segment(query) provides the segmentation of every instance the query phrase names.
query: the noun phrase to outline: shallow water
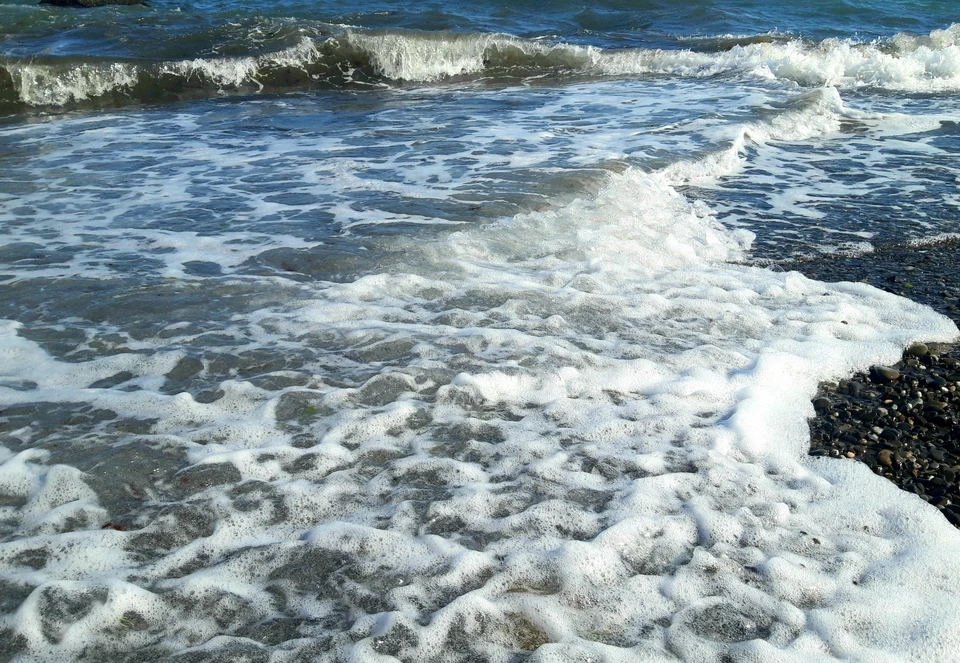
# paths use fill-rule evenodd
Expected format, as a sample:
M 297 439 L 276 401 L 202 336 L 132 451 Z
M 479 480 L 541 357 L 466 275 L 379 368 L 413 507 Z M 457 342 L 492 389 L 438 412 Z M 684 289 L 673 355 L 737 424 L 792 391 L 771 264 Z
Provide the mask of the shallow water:
M 445 3 L 418 9 L 380 4 L 210 2 L 188 7 L 158 0 L 150 6 L 74 11 L 0 1 L 0 586 L 0 657 L 25 660 L 875 661 L 948 660 L 956 648 L 960 537 L 935 509 L 853 463 L 807 457 L 809 401 L 818 383 L 897 357 L 909 342 L 956 339 L 954 324 L 926 308 L 859 283 L 827 284 L 762 266 L 799 256 L 934 239 L 958 229 L 960 29 L 948 3 L 833 3 L 817 11 L 748 2 L 532 7 Z

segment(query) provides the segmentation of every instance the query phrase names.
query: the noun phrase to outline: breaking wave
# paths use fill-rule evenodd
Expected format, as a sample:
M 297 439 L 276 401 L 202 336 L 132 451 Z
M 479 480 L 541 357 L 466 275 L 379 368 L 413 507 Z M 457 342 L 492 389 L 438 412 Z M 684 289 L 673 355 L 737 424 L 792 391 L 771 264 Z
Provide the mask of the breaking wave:
M 240 57 L 202 58 L 158 62 L 78 60 L 74 58 L 8 59 L 0 64 L 0 110 L 21 107 L 59 107 L 85 103 L 114 104 L 172 101 L 221 94 L 364 85 L 428 84 L 446 81 L 572 76 L 617 76 L 740 77 L 791 81 L 803 87 L 835 86 L 842 89 L 869 87 L 914 93 L 942 93 L 960 90 L 960 23 L 924 36 L 899 34 L 888 40 L 866 43 L 831 38 L 817 43 L 797 39 L 745 38 L 715 39 L 711 50 L 611 49 L 522 39 L 500 34 L 399 31 L 365 32 L 348 29 L 334 36 L 303 37 L 297 45 L 270 53 Z

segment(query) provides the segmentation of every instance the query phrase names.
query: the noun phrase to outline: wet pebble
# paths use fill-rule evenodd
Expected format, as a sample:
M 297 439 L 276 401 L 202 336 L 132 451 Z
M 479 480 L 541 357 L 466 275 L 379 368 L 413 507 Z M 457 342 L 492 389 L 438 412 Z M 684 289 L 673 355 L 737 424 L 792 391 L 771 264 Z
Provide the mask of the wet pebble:
M 955 370 L 949 367 L 960 353 L 960 348 L 937 347 L 936 352 L 924 343 L 928 354 L 917 355 L 918 347 L 912 346 L 905 351 L 902 361 L 891 367 L 878 366 L 835 385 L 823 385 L 813 402 L 817 415 L 811 422 L 811 454 L 861 461 L 905 490 L 912 492 L 936 506 L 951 522 L 960 527 L 960 506 L 951 511 L 946 507 L 960 504 L 960 488 L 956 482 L 960 472 L 960 435 L 957 431 L 960 418 L 960 401 L 946 372 Z M 927 361 L 913 361 L 919 357 Z
M 875 366 L 871 368 L 871 376 L 878 382 L 892 382 L 898 380 L 900 377 L 900 372 L 894 368 L 883 366 Z
M 917 357 L 924 356 L 928 354 L 929 350 L 927 345 L 923 343 L 913 343 L 907 350 L 907 354 Z
M 889 480 L 935 505 L 952 524 L 960 526 L 960 404 L 957 388 L 960 384 L 960 348 L 934 343 L 914 343 L 906 348 L 900 361 L 892 366 L 878 366 L 840 381 L 839 385 L 822 385 L 817 397 L 830 401 L 830 411 L 819 410 L 811 423 L 811 454 L 834 456 L 848 463 L 849 453 Z M 811 278 L 829 282 L 861 281 L 930 306 L 960 324 L 960 271 L 957 267 L 960 239 L 941 242 L 937 250 L 919 251 L 907 244 L 878 246 L 869 254 L 824 257 L 796 263 L 795 268 Z M 839 431 L 834 422 L 841 421 L 850 428 Z M 910 272 L 910 287 L 899 277 Z

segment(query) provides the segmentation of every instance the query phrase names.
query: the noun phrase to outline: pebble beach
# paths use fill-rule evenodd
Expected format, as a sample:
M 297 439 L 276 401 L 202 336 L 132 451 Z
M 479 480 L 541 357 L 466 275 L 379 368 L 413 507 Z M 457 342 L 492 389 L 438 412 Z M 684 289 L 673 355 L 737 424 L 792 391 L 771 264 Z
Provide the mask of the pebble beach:
M 811 455 L 853 459 L 867 464 L 873 471 L 937 507 L 950 522 L 960 528 L 960 426 L 960 348 L 954 345 L 916 343 L 905 349 L 902 359 L 893 366 L 877 366 L 837 383 L 823 383 L 813 403 L 817 414 L 811 421 Z M 823 258 L 796 263 L 792 266 L 811 278 L 829 281 L 861 281 L 928 305 L 960 325 L 960 273 L 955 266 L 960 240 L 950 239 L 926 245 L 891 245 L 866 254 Z

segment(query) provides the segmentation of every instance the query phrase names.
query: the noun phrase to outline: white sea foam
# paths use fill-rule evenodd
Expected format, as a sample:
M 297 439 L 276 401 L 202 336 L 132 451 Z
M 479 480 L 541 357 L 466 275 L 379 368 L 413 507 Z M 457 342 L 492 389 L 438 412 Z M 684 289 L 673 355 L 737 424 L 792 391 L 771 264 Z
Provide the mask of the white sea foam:
M 302 68 L 317 61 L 320 56 L 315 44 L 311 39 L 304 37 L 295 46 L 273 53 L 269 53 L 256 57 L 233 57 L 215 59 L 199 58 L 163 64 L 160 69 L 161 74 L 174 74 L 182 76 L 188 80 L 201 75 L 222 88 L 235 88 L 253 84 L 262 89 L 263 85 L 258 80 L 265 70 L 275 67 L 288 66 Z
M 960 51 L 956 42 L 960 29 L 955 25 L 922 39 L 899 35 L 892 42 L 900 48 L 892 52 L 875 43 L 865 44 L 847 40 L 827 40 L 815 45 L 800 41 L 754 43 L 719 52 L 700 52 L 685 50 L 626 49 L 621 51 L 523 40 L 501 35 L 442 36 L 405 34 L 371 35 L 353 32 L 344 37 L 351 44 L 370 53 L 375 65 L 386 77 L 421 82 L 435 81 L 443 77 L 477 73 L 489 66 L 508 66 L 538 59 L 553 66 L 613 75 L 647 74 L 651 73 L 703 77 L 737 72 L 759 77 L 794 81 L 805 86 L 826 86 L 849 87 L 872 86 L 901 90 L 924 91 L 953 90 L 960 88 Z
M 839 132 L 842 117 L 860 117 L 863 113 L 846 109 L 837 88 L 825 87 L 802 94 L 790 100 L 786 107 L 780 107 L 773 116 L 763 122 L 755 122 L 733 127 L 734 134 L 726 147 L 696 159 L 679 160 L 658 171 L 657 175 L 672 185 L 686 184 L 701 186 L 715 183 L 719 180 L 738 173 L 746 162 L 745 151 L 748 144 L 763 144 L 773 141 L 803 141 L 814 137 L 827 138 Z
M 135 255 L 156 265 L 150 268 L 169 277 L 186 277 L 185 262 L 215 263 L 226 273 L 238 270 L 271 248 L 308 249 L 343 228 L 359 233 L 372 227 L 405 224 L 444 226 L 478 222 L 472 208 L 504 211 L 547 206 L 603 180 L 603 164 L 646 159 L 646 153 L 668 148 L 676 157 L 699 154 L 704 145 L 723 144 L 739 130 L 730 121 L 750 114 L 752 104 L 764 102 L 761 94 L 744 96 L 736 89 L 701 91 L 689 86 L 610 83 L 601 86 L 566 86 L 561 95 L 522 88 L 483 94 L 482 103 L 504 106 L 495 118 L 458 118 L 455 125 L 447 113 L 415 110 L 416 95 L 396 93 L 397 103 L 372 114 L 361 128 L 321 125 L 302 135 L 255 140 L 234 133 L 233 125 L 207 125 L 145 112 L 67 119 L 55 126 L 39 125 L 17 139 L 42 148 L 36 157 L 7 173 L 9 191 L 28 181 L 46 181 L 44 188 L 29 187 L 16 196 L 17 202 L 0 210 L 10 244 L 37 245 L 36 236 L 58 237 L 59 246 L 71 248 L 41 262 L 20 261 L 5 268 L 19 278 L 110 275 L 114 258 Z M 315 115 L 315 101 L 263 100 L 265 105 L 307 118 Z M 658 113 L 686 119 L 671 129 L 659 126 Z M 596 114 L 582 119 L 577 109 L 589 101 Z M 711 117 L 712 111 L 722 105 L 728 117 Z M 155 161 L 158 150 L 167 153 L 162 162 Z M 357 148 L 375 144 L 376 152 Z M 384 136 L 386 126 L 399 127 Z M 597 98 L 601 88 L 608 101 Z
M 948 91 L 960 88 L 960 51 L 956 44 L 944 42 L 936 46 L 920 45 L 913 49 L 890 52 L 875 44 L 864 44 L 846 40 L 826 40 L 814 46 L 798 40 L 786 43 L 756 43 L 732 48 L 728 51 L 712 53 L 688 51 L 654 51 L 592 52 L 592 61 L 605 73 L 624 75 L 640 73 L 656 73 L 699 77 L 738 73 L 757 77 L 793 81 L 805 86 L 830 85 L 843 88 L 876 87 L 907 91 Z M 957 27 L 951 27 L 950 34 L 957 32 Z
M 297 288 L 299 302 L 263 309 L 236 321 L 265 346 L 278 342 L 304 350 L 320 337 L 345 351 L 390 339 L 406 341 L 412 353 L 350 387 L 315 354 L 315 385 L 268 392 L 238 380 L 223 381 L 224 399 L 203 405 L 187 394 L 76 388 L 124 365 L 132 374 L 163 374 L 179 356 L 156 347 L 164 365 L 148 367 L 142 354 L 68 363 L 56 360 L 8 324 L 3 333 L 9 374 L 34 380 L 31 391 L 0 390 L 4 406 L 83 400 L 125 416 L 159 419 L 148 439 L 186 451 L 196 470 L 230 472 L 174 510 L 130 531 L 99 530 L 105 518 L 82 475 L 30 451 L 5 459 L 0 476 L 26 504 L 6 508 L 25 528 L 22 536 L 0 546 L 4 578 L 34 587 L 26 601 L 3 621 L 37 656 L 76 655 L 94 643 L 106 651 L 145 645 L 148 632 L 162 651 L 191 647 L 210 653 L 253 644 L 234 633 L 244 625 L 282 617 L 300 624 L 278 657 L 373 661 L 387 652 L 419 660 L 456 660 L 467 653 L 496 661 L 535 647 L 534 661 L 567 660 L 580 655 L 616 661 L 743 658 L 769 661 L 945 659 L 959 645 L 958 534 L 933 508 L 854 463 L 806 457 L 808 404 L 818 382 L 896 358 L 910 341 L 956 339 L 953 323 L 921 306 L 862 284 L 822 284 L 801 276 L 730 264 L 742 258 L 743 241 L 720 226 L 707 206 L 690 203 L 657 177 L 630 170 L 612 177 L 598 195 L 426 243 L 408 243 L 408 273 L 371 274 L 350 283 Z M 309 446 L 293 445 L 280 411 L 293 396 L 315 404 Z M 26 548 L 45 550 L 49 563 L 26 571 L 18 560 Z M 76 616 L 58 617 L 51 605 L 68 600 L 84 607 Z M 70 515 L 84 508 L 91 516 L 78 527 Z
M 122 92 L 136 85 L 138 72 L 135 66 L 123 63 L 91 64 L 84 63 L 66 68 L 35 64 L 25 64 L 7 65 L 8 70 L 13 78 L 20 100 L 29 105 L 44 106 L 42 105 L 61 106 L 71 102 L 99 97 L 114 91 Z
M 73 102 L 96 98 L 111 93 L 130 94 L 140 79 L 158 78 L 162 81 L 165 76 L 178 76 L 188 81 L 201 78 L 223 89 L 250 86 L 264 88 L 258 79 L 266 71 L 272 68 L 287 66 L 302 68 L 318 60 L 319 56 L 315 42 L 305 37 L 293 47 L 260 56 L 216 58 L 201 58 L 164 62 L 155 67 L 127 62 L 102 63 L 84 63 L 65 65 L 33 63 L 14 63 L 5 65 L 12 77 L 21 102 L 34 106 L 60 106 Z
M 553 47 L 535 42 L 529 42 L 501 35 L 443 35 L 435 36 L 427 34 L 403 33 L 369 34 L 358 32 L 349 32 L 341 38 L 351 46 L 370 55 L 373 65 L 386 77 L 401 80 L 429 82 L 452 76 L 477 73 L 485 69 L 487 49 L 513 48 L 527 56 L 532 52 L 549 52 Z
M 708 77 L 737 73 L 763 78 L 793 81 L 805 86 L 835 86 L 843 88 L 870 86 L 910 91 L 954 90 L 960 88 L 960 51 L 956 42 L 960 29 L 955 25 L 924 38 L 899 35 L 891 41 L 899 48 L 892 51 L 877 43 L 860 43 L 849 40 L 826 40 L 815 45 L 799 40 L 754 43 L 717 52 L 635 49 L 614 50 L 523 40 L 504 35 L 424 35 L 401 33 L 383 34 L 349 33 L 340 39 L 369 54 L 375 67 L 388 78 L 429 83 L 446 77 L 477 73 L 491 67 L 532 66 L 535 61 L 550 66 L 610 75 L 665 74 L 680 76 Z
M 364 55 L 376 72 L 389 79 L 429 84 L 450 77 L 477 75 L 489 70 L 492 74 L 513 68 L 536 76 L 539 69 L 572 71 L 590 75 L 634 76 L 651 74 L 698 78 L 735 75 L 761 80 L 791 81 L 806 87 L 833 86 L 843 89 L 873 87 L 910 92 L 946 92 L 960 89 L 960 23 L 924 36 L 898 34 L 887 43 L 829 39 L 813 44 L 800 40 L 751 43 L 722 51 L 627 49 L 617 50 L 523 39 L 501 34 L 466 34 L 399 32 L 362 32 L 349 28 L 334 37 L 302 38 L 295 46 L 273 53 L 247 57 L 205 58 L 166 62 L 153 66 L 128 63 L 61 65 L 30 63 L 7 64 L 22 103 L 33 105 L 57 105 L 99 97 L 111 92 L 130 93 L 140 77 L 157 78 L 173 75 L 190 80 L 199 76 L 220 88 L 263 87 L 261 79 L 280 66 L 306 70 L 322 61 L 339 70 L 347 81 L 353 81 L 353 62 L 358 54 Z
M 960 88 L 960 48 L 957 44 L 958 24 L 924 38 L 899 35 L 891 41 L 898 49 L 890 51 L 880 44 L 831 39 L 812 45 L 801 40 L 752 43 L 717 52 L 635 49 L 614 50 L 523 40 L 504 35 L 437 35 L 405 33 L 380 34 L 350 33 L 341 38 L 353 46 L 370 54 L 374 66 L 388 78 L 429 83 L 446 77 L 477 73 L 491 67 L 532 66 L 535 61 L 550 66 L 610 75 L 663 74 L 700 77 L 737 73 L 763 78 L 787 80 L 806 86 L 835 86 L 843 88 L 871 86 L 910 91 L 954 90 Z
M 77 275 L 111 288 L 111 263 L 146 261 L 144 283 L 166 280 L 176 313 L 154 312 L 139 302 L 137 290 L 117 301 L 142 309 L 95 320 L 63 314 L 51 324 L 0 325 L 0 408 L 10 423 L 0 452 L 0 580 L 17 610 L 0 617 L 0 630 L 26 657 L 75 659 L 94 650 L 105 660 L 129 651 L 161 658 L 183 650 L 197 656 L 278 660 L 947 660 L 960 643 L 960 537 L 937 512 L 854 462 L 807 458 L 809 400 L 819 383 L 899 356 L 915 340 L 951 340 L 958 330 L 929 309 L 861 284 L 816 283 L 796 273 L 782 273 L 739 264 L 746 260 L 753 234 L 723 227 L 713 207 L 681 196 L 675 186 L 759 183 L 773 197 L 776 182 L 807 178 L 814 191 L 838 192 L 821 170 L 819 180 L 805 166 L 833 156 L 830 150 L 869 164 L 876 177 L 900 178 L 904 165 L 879 175 L 882 152 L 872 138 L 909 134 L 923 166 L 944 155 L 934 136 L 910 134 L 939 124 L 905 120 L 844 105 L 836 87 L 798 95 L 720 82 L 699 90 L 681 81 L 618 82 L 470 95 L 466 103 L 503 104 L 478 116 L 460 112 L 463 91 L 432 104 L 444 92 L 391 93 L 360 129 L 333 124 L 298 136 L 266 131 L 277 104 L 284 103 L 284 128 L 301 120 L 296 99 L 249 102 L 247 110 L 263 109 L 263 142 L 234 134 L 209 108 L 153 120 L 149 113 L 124 113 L 124 130 L 108 115 L 17 128 L 15 145 L 27 152 L 17 179 L 6 180 L 19 205 L 0 212 L 10 237 L 38 248 L 7 256 L 8 286 L 42 298 Z M 456 233 L 387 235 L 377 246 L 355 248 L 362 269 L 343 283 L 229 274 L 275 249 L 324 268 L 340 258 L 319 240 L 307 241 L 324 213 L 358 233 L 366 225 L 431 219 L 446 203 L 500 204 L 516 191 L 503 182 L 514 177 L 532 188 L 546 186 L 550 175 L 578 174 L 542 205 L 480 224 L 475 216 Z M 217 263 L 227 277 L 183 282 L 191 262 Z M 778 204 L 815 209 L 788 190 Z M 72 352 L 59 335 L 82 332 Z M 316 99 L 302 101 L 315 123 Z M 841 132 L 854 121 L 865 136 Z
M 720 192 L 711 202 L 724 223 L 732 227 L 765 227 L 765 235 L 775 243 L 803 239 L 794 250 L 801 253 L 862 251 L 864 241 L 894 243 L 955 230 L 950 210 L 957 207 L 957 194 L 943 181 L 959 171 L 952 151 L 942 138 L 958 120 L 945 103 L 942 114 L 935 105 L 922 115 L 902 113 L 896 103 L 868 111 L 847 106 L 827 87 L 818 101 L 813 92 L 805 94 L 806 107 L 786 108 L 769 122 L 798 127 L 801 145 L 788 133 L 780 134 L 786 145 L 773 141 L 746 156 L 754 136 L 763 141 L 767 127 L 747 128 L 745 135 L 735 134 L 730 147 L 698 160 L 677 162 L 668 169 L 676 181 Z M 859 163 L 868 177 L 843 178 L 839 165 L 846 163 Z M 736 172 L 737 178 L 716 177 Z M 744 206 L 745 197 L 757 203 Z

